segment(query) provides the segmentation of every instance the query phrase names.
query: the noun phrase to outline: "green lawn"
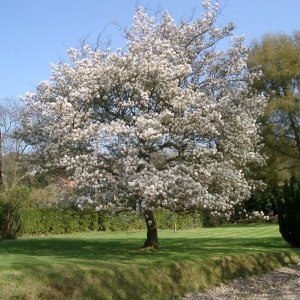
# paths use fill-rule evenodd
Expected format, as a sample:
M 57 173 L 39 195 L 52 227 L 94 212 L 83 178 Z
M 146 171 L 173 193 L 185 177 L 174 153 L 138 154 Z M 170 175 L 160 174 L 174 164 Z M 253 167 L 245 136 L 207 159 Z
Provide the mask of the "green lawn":
M 0 243 L 0 299 L 171 299 L 190 291 L 200 290 L 223 281 L 240 276 L 247 276 L 268 271 L 274 268 L 296 261 L 300 255 L 300 251 L 289 247 L 279 234 L 277 225 L 247 225 L 180 231 L 175 234 L 170 231 L 159 231 L 160 251 L 143 251 L 138 249 L 143 243 L 145 232 L 131 232 L 127 233 L 109 232 L 99 232 L 41 237 L 30 237 L 17 240 L 4 241 Z

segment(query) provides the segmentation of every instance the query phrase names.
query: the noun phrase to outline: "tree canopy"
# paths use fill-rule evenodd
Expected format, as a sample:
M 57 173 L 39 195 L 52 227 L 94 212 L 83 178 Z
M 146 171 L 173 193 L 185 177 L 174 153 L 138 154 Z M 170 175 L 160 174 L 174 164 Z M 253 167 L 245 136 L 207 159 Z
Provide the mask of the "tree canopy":
M 257 41 L 253 43 L 250 55 L 249 64 L 252 69 L 260 68 L 262 72 L 261 78 L 257 79 L 254 84 L 254 88 L 258 91 L 263 93 L 269 98 L 265 116 L 263 129 L 264 131 L 264 141 L 268 149 L 269 155 L 277 158 L 281 158 L 281 162 L 284 160 L 288 160 L 291 166 L 299 166 L 300 148 L 300 32 L 296 32 L 291 36 L 284 34 L 265 35 L 261 41 Z M 282 164 L 277 161 L 277 165 L 282 166 Z

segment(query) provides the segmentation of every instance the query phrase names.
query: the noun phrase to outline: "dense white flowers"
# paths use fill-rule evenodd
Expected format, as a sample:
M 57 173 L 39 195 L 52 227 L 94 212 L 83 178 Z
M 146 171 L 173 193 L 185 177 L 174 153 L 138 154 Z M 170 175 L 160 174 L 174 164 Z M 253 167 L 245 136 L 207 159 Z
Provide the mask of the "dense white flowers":
M 247 179 L 248 164 L 263 163 L 263 158 L 259 153 L 259 141 L 257 119 L 262 112 L 265 101 L 261 96 L 249 96 L 248 84 L 254 78 L 246 69 L 247 50 L 241 38 L 235 38 L 229 51 L 216 50 L 215 44 L 221 39 L 231 36 L 233 24 L 220 28 L 213 27 L 219 9 L 208 0 L 203 5 L 205 12 L 201 18 L 189 23 L 176 24 L 168 14 L 164 13 L 160 22 L 146 14 L 142 8 L 137 9 L 132 28 L 126 34 L 128 43 L 126 51 L 94 50 L 88 47 L 80 50 L 69 49 L 70 64 L 62 63 L 53 67 L 51 80 L 40 85 L 35 92 L 26 95 L 27 109 L 30 119 L 25 125 L 30 141 L 45 160 L 47 168 L 62 168 L 76 184 L 78 208 L 93 206 L 96 210 L 127 207 L 139 209 L 161 206 L 176 210 L 203 209 L 227 216 L 234 210 L 234 206 L 250 195 L 253 184 Z

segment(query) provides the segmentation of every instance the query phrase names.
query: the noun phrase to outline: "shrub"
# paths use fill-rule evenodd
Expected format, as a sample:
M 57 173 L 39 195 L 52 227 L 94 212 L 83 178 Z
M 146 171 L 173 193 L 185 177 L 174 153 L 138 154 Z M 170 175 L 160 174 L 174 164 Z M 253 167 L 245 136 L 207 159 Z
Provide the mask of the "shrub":
M 29 188 L 24 186 L 20 186 L 11 189 L 2 191 L 0 194 L 0 219 L 1 239 L 15 238 L 17 232 L 19 228 L 20 220 L 20 209 L 22 206 L 26 206 L 30 192 Z
M 290 179 L 290 183 L 286 182 L 283 189 L 283 198 L 279 201 L 278 206 L 278 219 L 280 232 L 285 240 L 293 247 L 300 247 L 300 182 L 294 176 Z

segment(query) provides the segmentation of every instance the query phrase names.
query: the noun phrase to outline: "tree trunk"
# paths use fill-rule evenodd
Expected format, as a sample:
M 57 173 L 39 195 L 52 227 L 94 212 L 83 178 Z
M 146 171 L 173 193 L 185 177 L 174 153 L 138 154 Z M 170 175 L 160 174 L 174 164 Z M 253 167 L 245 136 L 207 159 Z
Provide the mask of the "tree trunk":
M 153 211 L 149 210 L 145 210 L 143 213 L 145 220 L 147 228 L 147 240 L 146 238 L 144 245 L 140 248 L 151 248 L 158 249 L 158 242 L 157 225 L 154 218 Z

